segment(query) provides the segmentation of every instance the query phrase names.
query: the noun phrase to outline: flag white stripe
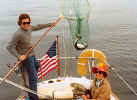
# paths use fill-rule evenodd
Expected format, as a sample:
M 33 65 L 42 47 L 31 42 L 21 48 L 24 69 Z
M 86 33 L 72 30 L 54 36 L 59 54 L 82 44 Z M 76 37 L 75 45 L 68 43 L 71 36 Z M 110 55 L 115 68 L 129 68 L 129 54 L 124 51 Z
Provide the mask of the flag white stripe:
M 38 71 L 39 71 L 44 68 L 48 66 L 51 62 L 57 62 L 57 59 L 55 59 L 48 61 L 48 64 L 46 61 L 45 64 L 41 65 L 41 66 Z
M 41 74 L 43 75 L 49 71 L 51 69 L 57 66 L 57 62 L 56 64 L 50 67 L 44 72 Z M 37 77 L 40 78 L 42 76 L 40 75 Z
M 51 71 L 54 69 L 56 69 L 56 66 L 53 67 L 48 70 L 46 70 L 48 71 L 41 74 L 43 75 L 39 75 L 38 78 L 39 79 L 40 79 L 46 75 Z
M 50 70 L 50 69 L 55 68 L 56 68 L 57 64 L 54 65 L 49 68 L 44 72 L 38 76 L 38 78 L 42 76 Z
M 51 63 L 53 62 L 57 62 L 57 60 L 50 60 L 49 62 L 42 65 L 41 64 L 41 69 L 45 68 L 46 67 Z
M 43 68 L 40 69 L 38 73 L 38 75 L 42 73 L 40 72 L 42 72 L 46 69 L 47 69 L 51 66 L 54 66 L 52 64 L 56 63 L 55 64 L 57 63 L 57 60 L 53 60 L 55 61 L 51 61 L 47 66 L 46 64 L 46 67 L 43 65 Z M 44 69 L 44 67 L 45 67 L 45 68 Z
M 39 68 L 37 73 L 38 79 L 40 79 L 46 75 L 47 73 L 51 71 L 55 68 L 56 68 L 57 64 L 56 48 L 56 39 L 49 49 L 46 54 L 45 53 L 39 61 L 40 61 L 40 68 Z M 56 52 L 49 52 L 53 50 Z M 48 55 L 53 54 L 50 56 Z
M 43 59 L 47 59 L 45 58 L 50 57 L 46 54 L 40 59 L 42 60 Z
M 50 60 L 49 56 L 45 57 L 47 58 L 41 59 L 40 64 L 42 64 L 46 61 Z
M 51 58 L 49 60 L 47 60 L 47 62 L 45 60 L 43 62 L 45 62 L 43 64 L 41 64 L 42 65 L 41 68 L 43 68 L 43 66 L 47 65 L 48 63 L 50 63 L 51 61 L 58 60 L 56 59 L 56 56 L 53 57 Z M 45 63 L 45 64 L 44 64 Z
M 52 61 L 45 66 L 43 65 L 41 69 L 43 69 L 47 68 L 51 65 L 56 62 L 57 64 L 57 60 L 53 60 L 55 61 Z

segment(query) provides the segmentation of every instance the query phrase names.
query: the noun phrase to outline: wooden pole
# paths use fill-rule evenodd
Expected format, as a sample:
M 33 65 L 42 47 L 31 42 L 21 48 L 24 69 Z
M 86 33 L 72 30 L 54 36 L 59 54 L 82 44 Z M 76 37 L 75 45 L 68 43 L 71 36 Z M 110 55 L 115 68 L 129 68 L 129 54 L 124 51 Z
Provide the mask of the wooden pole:
M 58 34 L 56 37 L 56 41 L 57 53 L 57 69 L 58 79 L 59 81 L 60 75 L 60 64 L 59 51 L 59 45 L 58 38 Z
M 27 57 L 29 54 L 30 52 L 31 54 L 31 52 L 39 43 L 43 38 L 55 25 L 52 24 L 49 28 L 48 26 L 48 29 L 41 35 L 39 40 L 37 41 L 36 42 L 24 55 Z M 8 78 L 8 77 L 16 68 L 22 61 L 21 60 L 17 62 L 12 68 L 3 78 L 0 83 L 1 84 L 4 80 Z M 61 16 L 54 22 L 58 23 L 63 17 Z

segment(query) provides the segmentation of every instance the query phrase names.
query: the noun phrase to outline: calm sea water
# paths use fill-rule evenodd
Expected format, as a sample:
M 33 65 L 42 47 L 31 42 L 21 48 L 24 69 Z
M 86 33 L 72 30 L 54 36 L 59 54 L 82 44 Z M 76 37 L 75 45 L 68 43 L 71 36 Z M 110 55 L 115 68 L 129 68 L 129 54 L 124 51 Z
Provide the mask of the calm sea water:
M 128 81 L 128 82 L 136 91 L 137 93 L 137 39 L 136 41 L 137 35 L 137 0 L 96 0 L 92 1 L 89 2 L 92 2 L 92 6 L 91 15 L 89 19 L 90 33 L 89 47 L 87 48 L 93 48 L 98 49 L 104 52 L 108 59 L 108 62 L 113 65 L 120 74 L 124 79 Z M 9 40 L 17 28 L 18 27 L 16 23 L 17 21 L 18 15 L 22 13 L 29 13 L 32 19 L 32 24 L 45 23 L 47 23 L 55 20 L 59 15 L 59 0 L 3 0 L 0 4 L 0 35 L 1 33 L 0 40 L 0 70 L 1 76 L 5 75 L 8 70 L 8 69 L 5 64 L 15 61 L 15 59 L 9 54 L 8 54 L 6 49 L 5 48 Z M 124 84 L 119 80 L 118 79 L 114 73 L 112 71 L 112 83 L 111 81 L 112 88 L 117 95 L 118 95 L 121 100 L 127 100 L 131 99 L 135 100 L 136 98 Z M 15 99 L 19 94 L 19 90 L 14 87 L 4 83 L 0 86 L 0 100 L 15 100 Z M 48 39 L 45 41 L 50 41 L 54 39 L 56 33 L 52 32 L 44 39 Z M 58 32 L 62 32 L 61 31 L 63 24 L 58 24 L 56 29 Z M 17 81 L 18 76 L 13 75 L 8 79 L 15 81 Z M 49 46 L 48 42 L 43 41 L 40 46 L 35 50 L 37 50 L 44 44 L 48 45 L 44 48 L 49 47 Z M 37 38 L 42 31 L 38 32 L 35 32 L 33 36 Z M 80 53 L 75 50 L 73 51 L 79 54 Z M 51 38 L 46 38 L 49 36 Z M 36 52 L 40 53 L 39 51 Z

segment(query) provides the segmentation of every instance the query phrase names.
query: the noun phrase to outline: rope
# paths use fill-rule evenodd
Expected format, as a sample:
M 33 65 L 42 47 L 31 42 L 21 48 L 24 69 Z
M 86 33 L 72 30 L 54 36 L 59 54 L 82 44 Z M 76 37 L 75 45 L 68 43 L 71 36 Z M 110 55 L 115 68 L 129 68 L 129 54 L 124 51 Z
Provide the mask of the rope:
M 133 94 L 137 96 L 137 93 L 129 83 L 118 73 L 114 67 L 110 67 L 113 66 L 109 64 L 102 59 L 99 60 L 101 60 L 108 66 L 110 70 L 114 72 L 121 81 L 131 90 Z
M 91 59 L 95 58 L 95 51 L 94 48 L 91 56 L 94 57 Z M 92 65 L 93 67 L 95 63 L 93 59 L 92 61 Z M 90 73 L 92 76 L 92 71 Z M 91 66 L 90 69 L 91 71 Z M 90 80 L 91 80 L 91 79 L 90 78 Z
M 25 87 L 16 83 L 6 79 L 5 79 L 4 83 L 5 82 L 20 89 L 33 94 L 41 96 L 45 96 L 45 97 L 49 98 L 49 96 L 44 94 L 38 93 L 35 91 Z M 2 81 L 3 80 L 0 76 L 0 80 Z
M 124 79 L 115 69 L 111 70 L 118 76 L 120 80 L 122 80 L 125 85 L 133 92 L 133 94 L 137 96 L 137 93 L 129 83 L 125 80 Z
M 89 73 L 90 77 L 90 81 L 92 77 L 91 76 L 91 69 L 90 64 L 90 60 L 88 60 L 88 64 L 89 70 L 90 75 Z
M 65 37 L 64 33 L 65 33 L 65 30 L 63 30 L 64 32 L 62 34 L 63 34 L 62 38 L 61 38 L 62 40 L 61 40 L 63 44 L 64 51 L 67 51 L 65 46 L 65 39 L 63 37 Z M 67 66 L 66 60 L 65 60 L 65 64 L 64 65 L 65 65 L 64 77 L 66 76 L 67 68 L 66 66 Z M 54 27 L 52 30 L 57 33 L 62 33 L 57 31 L 57 29 Z M 65 52 L 65 56 L 67 56 L 66 52 Z M 63 28 L 64 29 L 64 28 Z M 64 43 L 63 42 L 64 42 Z M 62 50 L 63 51 L 63 50 Z M 60 58 L 59 59 L 60 59 Z
M 100 60 L 102 61 L 108 66 L 110 70 L 114 72 L 120 80 L 122 80 L 123 83 L 131 90 L 133 94 L 137 96 L 137 93 L 129 83 L 125 80 L 124 79 L 116 70 L 114 67 L 110 67 L 113 65 L 108 64 L 108 63 L 101 59 Z M 97 58 L 93 57 L 61 57 L 58 59 L 78 59 L 76 58 L 80 59 L 84 59 L 82 58 L 89 59 L 95 60 Z M 85 65 L 84 63 L 80 63 L 80 64 L 84 64 Z
M 137 93 L 136 92 L 130 84 L 125 80 L 124 79 L 112 66 L 111 68 L 111 65 L 101 59 L 99 60 L 102 60 L 109 68 L 110 69 L 117 75 L 120 80 L 122 80 L 125 85 L 131 90 L 133 94 L 137 96 Z M 22 86 L 14 82 L 7 80 L 5 80 L 5 82 L 10 84 L 14 86 L 27 92 L 28 92 L 35 94 L 43 96 L 42 95 L 44 94 L 37 94 L 37 92 L 35 91 Z M 0 80 L 2 81 L 3 80 L 0 76 Z M 86 58 L 90 58 L 88 57 L 83 57 Z M 83 58 L 82 56 L 81 58 Z M 46 96 L 45 94 L 44 96 Z M 71 58 L 72 58 L 72 57 L 71 56 Z M 76 58 L 76 57 L 75 56 L 75 58 Z
M 63 29 L 64 29 L 63 32 L 62 40 L 64 43 L 63 42 L 64 51 L 67 51 L 67 49 L 65 43 L 65 24 L 64 22 Z M 65 64 L 64 69 L 64 78 L 66 76 L 67 70 L 67 60 L 65 60 L 65 62 L 64 66 Z M 64 55 L 67 56 L 67 53 L 65 52 Z M 63 39 L 63 37 L 64 37 L 64 38 Z
M 88 0 L 88 6 L 90 11 L 89 11 L 88 15 L 81 18 L 83 20 L 89 17 L 94 5 L 95 5 L 95 0 L 92 4 L 92 6 L 91 8 L 90 0 Z M 64 15 L 62 14 L 63 10 L 62 3 L 63 5 L 62 0 L 60 0 L 60 6 L 61 4 L 60 9 L 60 15 Z M 79 18 L 73 18 L 67 17 L 65 16 L 66 19 L 71 20 L 77 20 Z
M 63 30 L 63 33 L 61 34 L 63 34 L 61 39 L 62 39 L 63 46 L 64 50 L 65 51 L 66 51 L 65 53 L 64 51 L 64 54 L 66 57 L 67 55 L 67 48 L 65 47 L 68 45 L 64 44 L 66 43 L 65 40 L 66 42 L 65 37 L 65 30 Z M 64 64 L 65 62 L 64 66 L 65 64 L 64 69 L 64 78 L 66 76 L 67 70 L 67 60 L 65 58 Z M 52 30 L 57 33 L 62 33 L 58 31 L 57 30 L 55 26 Z M 63 25 L 63 29 L 65 29 L 64 26 L 66 25 Z M 61 1 L 63 0 L 59 0 Z M 62 15 L 61 13 L 60 15 Z M 64 24 L 65 24 L 65 23 L 64 22 Z M 70 49 L 69 48 L 69 50 L 70 50 Z M 59 57 L 59 59 L 60 59 L 60 58 Z M 63 42 L 64 42 L 64 43 L 63 43 Z
M 60 16 L 64 15 L 63 14 L 63 9 L 62 4 L 63 6 L 62 0 L 60 0 Z

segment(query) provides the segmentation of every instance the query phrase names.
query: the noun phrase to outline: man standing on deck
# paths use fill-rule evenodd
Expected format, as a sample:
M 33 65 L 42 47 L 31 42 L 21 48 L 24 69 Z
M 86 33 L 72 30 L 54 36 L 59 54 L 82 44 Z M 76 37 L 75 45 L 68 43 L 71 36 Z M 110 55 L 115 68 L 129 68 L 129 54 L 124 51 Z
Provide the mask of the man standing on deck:
M 38 69 L 36 60 L 34 51 L 32 49 L 32 51 L 27 57 L 24 55 L 32 46 L 31 40 L 32 36 L 32 32 L 35 31 L 43 29 L 48 27 L 52 25 L 54 25 L 55 27 L 56 23 L 55 22 L 47 24 L 39 24 L 35 26 L 29 25 L 31 24 L 31 20 L 29 15 L 24 13 L 20 15 L 17 24 L 18 22 L 19 27 L 15 33 L 14 34 L 12 38 L 7 47 L 7 49 L 13 56 L 17 57 L 18 60 L 22 61 L 22 66 L 27 70 L 29 81 L 29 88 L 32 90 L 37 91 L 37 69 Z M 29 97 L 30 100 L 39 100 L 37 96 L 37 95 L 30 93 L 28 93 Z

